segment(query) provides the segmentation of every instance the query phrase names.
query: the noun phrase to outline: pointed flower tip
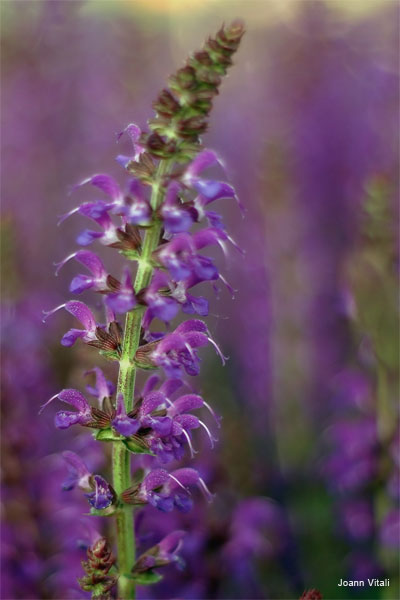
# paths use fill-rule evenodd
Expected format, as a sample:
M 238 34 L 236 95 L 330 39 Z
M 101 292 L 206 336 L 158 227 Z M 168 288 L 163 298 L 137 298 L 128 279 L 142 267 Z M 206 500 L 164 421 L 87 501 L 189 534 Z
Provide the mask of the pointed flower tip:
M 53 309 L 49 311 L 45 311 L 43 310 L 42 312 L 44 316 L 42 319 L 42 321 L 44 324 L 49 316 L 50 316 L 59 310 L 63 308 L 65 308 L 66 304 L 65 303 L 61 305 L 60 305 Z
M 42 405 L 41 406 L 38 412 L 39 415 L 43 412 L 44 408 L 48 406 L 52 401 L 58 397 L 59 393 L 58 393 L 53 396 L 46 402 Z

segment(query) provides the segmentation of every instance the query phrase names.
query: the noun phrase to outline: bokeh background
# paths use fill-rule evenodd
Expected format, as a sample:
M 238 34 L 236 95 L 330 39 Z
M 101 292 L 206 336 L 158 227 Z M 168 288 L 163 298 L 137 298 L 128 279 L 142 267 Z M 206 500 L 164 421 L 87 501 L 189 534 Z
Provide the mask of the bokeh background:
M 2 358 L 2 599 L 9 600 L 85 598 L 76 583 L 91 522 L 79 518 L 88 509 L 79 492 L 61 492 L 65 469 L 59 453 L 67 448 L 83 453 L 88 464 L 107 475 L 107 459 L 85 433 L 54 430 L 52 406 L 38 418 L 39 405 L 64 386 L 84 388 L 83 372 L 97 360 L 94 351 L 78 343 L 71 351 L 60 347 L 59 338 L 70 325 L 70 316 L 59 313 L 43 326 L 41 312 L 65 301 L 74 266 L 67 266 L 55 279 L 53 263 L 72 252 L 80 223 L 72 218 L 58 229 L 56 218 L 93 193 L 83 189 L 69 197 L 69 186 L 96 172 L 108 172 L 121 178 L 115 134 L 132 121 L 142 126 L 152 114 L 151 103 L 169 75 L 223 23 L 238 17 L 246 21 L 247 33 L 213 111 L 205 143 L 224 157 L 229 177 L 247 210 L 244 220 L 234 204 L 223 203 L 223 215 L 235 240 L 247 251 L 244 259 L 232 252 L 226 259 L 219 257 L 227 278 L 237 291 L 233 300 L 224 292 L 213 303 L 208 325 L 230 359 L 224 369 L 210 356 L 203 363 L 201 390 L 224 420 L 219 443 L 213 452 L 198 438 L 197 465 L 216 497 L 211 507 L 200 501 L 190 514 L 168 516 L 145 510 L 138 522 L 138 540 L 145 548 L 175 527 L 188 530 L 183 553 L 186 569 L 168 568 L 163 584 L 140 590 L 140 598 L 237 599 L 294 599 L 306 588 L 317 587 L 326 599 L 394 599 L 399 597 L 397 558 L 399 537 L 398 356 L 397 285 L 398 101 L 398 3 L 390 1 L 254 0 L 2 1 Z M 360 579 L 390 577 L 390 587 L 338 588 L 339 579 Z M 113 266 L 111 254 L 103 249 L 105 264 Z M 113 379 L 113 364 L 100 365 Z

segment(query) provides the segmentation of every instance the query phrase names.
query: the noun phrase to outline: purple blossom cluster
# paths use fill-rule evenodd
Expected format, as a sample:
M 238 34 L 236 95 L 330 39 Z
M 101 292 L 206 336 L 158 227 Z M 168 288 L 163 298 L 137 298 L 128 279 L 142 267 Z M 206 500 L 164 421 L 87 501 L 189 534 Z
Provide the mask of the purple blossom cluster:
M 56 264 L 56 274 L 72 258 L 88 271 L 73 278 L 69 290 L 75 294 L 91 291 L 101 294 L 106 322 L 100 321 L 85 302 L 71 300 L 45 313 L 44 320 L 63 308 L 82 324 L 62 336 L 61 345 L 71 347 L 79 340 L 97 349 L 107 359 L 119 363 L 119 377 L 116 389 L 97 365 L 90 372 L 95 373 L 95 384 L 86 389 L 96 400 L 93 404 L 77 389 L 63 389 L 43 404 L 41 411 L 56 399 L 74 410 L 60 409 L 55 416 L 55 427 L 62 430 L 77 425 L 92 429 L 96 440 L 113 444 L 112 484 L 100 474 L 91 472 L 84 459 L 70 450 L 63 453 L 69 474 L 63 486 L 67 490 L 77 488 L 83 491 L 93 515 L 117 517 L 118 570 L 114 575 L 115 560 L 107 545 L 91 546 L 84 568 L 87 574 L 80 582 L 82 589 L 109 598 L 113 586 L 118 582 L 118 594 L 126 599 L 134 596 L 134 585 L 155 582 L 160 577 L 153 569 L 175 561 L 184 534 L 180 530 L 172 534 L 137 559 L 133 550 L 133 507 L 150 505 L 165 513 L 176 509 L 186 514 L 192 507 L 191 488 L 197 487 L 209 502 L 213 497 L 199 472 L 188 466 L 167 471 L 163 465 L 183 458 L 187 449 L 194 458 L 193 430 L 203 429 L 212 447 L 216 439 L 209 426 L 192 412 L 206 408 L 219 427 L 219 420 L 208 403 L 185 382 L 185 376 L 199 375 L 201 362 L 199 350 L 210 343 L 224 363 L 225 358 L 202 320 L 195 318 L 184 321 L 171 330 L 170 323 L 180 313 L 207 316 L 208 301 L 187 291 L 201 283 L 210 282 L 214 288 L 219 280 L 228 286 L 211 257 L 202 253 L 204 248 L 232 243 L 219 214 L 208 210 L 209 203 L 222 199 L 237 199 L 234 189 L 222 180 L 204 177 L 204 170 L 221 165 L 217 154 L 200 146 L 199 135 L 204 129 L 203 118 L 209 111 L 220 80 L 216 73 L 226 70 L 243 34 L 243 26 L 235 25 L 219 31 L 215 40 L 210 39 L 204 51 L 195 54 L 171 81 L 172 92 L 164 89 L 155 104 L 156 117 L 150 124 L 153 134 L 144 133 L 132 123 L 122 133 L 130 137 L 133 148 L 131 156 L 118 156 L 117 161 L 131 174 L 123 189 L 111 175 L 96 174 L 74 187 L 90 184 L 109 198 L 84 203 L 68 212 L 59 222 L 76 213 L 95 221 L 99 230 L 84 229 L 75 240 L 84 247 L 96 242 L 118 251 L 126 260 L 120 280 L 108 272 L 98 254 L 88 250 L 78 250 Z M 133 389 L 137 369 L 164 372 L 164 381 L 157 374 L 149 376 L 140 394 Z M 144 468 L 131 479 L 130 454 L 149 454 L 155 459 L 143 463 Z M 153 331 L 153 322 L 156 318 L 166 325 L 165 331 Z M 117 314 L 126 314 L 124 330 L 117 319 Z M 101 568 L 95 561 L 96 551 L 102 556 Z M 136 278 L 132 280 L 132 266 L 137 263 Z

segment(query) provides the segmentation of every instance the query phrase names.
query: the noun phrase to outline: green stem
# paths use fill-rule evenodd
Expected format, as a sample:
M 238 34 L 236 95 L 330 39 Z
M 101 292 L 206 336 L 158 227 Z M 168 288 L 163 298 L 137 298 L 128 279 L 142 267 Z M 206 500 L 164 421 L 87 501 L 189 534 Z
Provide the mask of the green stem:
M 118 596 L 119 600 L 130 600 L 135 598 L 135 585 L 133 580 L 126 577 L 129 573 L 135 561 L 134 515 L 132 507 L 125 505 L 120 507 L 116 515 L 118 563 L 119 567 Z M 142 319 L 145 307 L 138 306 L 127 314 L 120 363 L 117 393 L 123 393 L 126 411 L 132 410 L 133 406 L 136 370 L 133 360 L 139 344 Z M 134 286 L 136 292 L 149 285 L 152 276 L 153 266 L 151 259 L 153 252 L 158 246 L 162 223 L 158 220 L 147 230 L 145 235 Z M 118 496 L 131 485 L 131 453 L 119 442 L 113 445 L 112 467 L 113 475 L 113 485 Z M 159 164 L 152 193 L 151 202 L 153 209 L 157 209 L 161 202 L 163 197 L 162 179 L 169 167 L 169 161 L 162 160 Z

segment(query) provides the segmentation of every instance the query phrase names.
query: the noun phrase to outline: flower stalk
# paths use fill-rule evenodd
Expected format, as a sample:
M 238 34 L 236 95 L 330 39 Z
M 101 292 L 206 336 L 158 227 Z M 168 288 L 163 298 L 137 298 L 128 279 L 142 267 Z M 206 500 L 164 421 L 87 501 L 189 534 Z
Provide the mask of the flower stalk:
M 118 387 L 117 391 L 123 395 L 126 412 L 132 411 L 133 406 L 136 372 L 136 367 L 133 360 L 139 345 L 142 320 L 145 307 L 139 305 L 127 313 L 126 317 L 121 359 L 119 365 Z M 117 542 L 119 562 L 119 574 L 118 585 L 119 597 L 128 599 L 135 598 L 135 583 L 133 579 L 126 577 L 135 561 L 136 556 L 135 547 L 134 520 L 134 510 L 127 504 L 121 506 L 116 515 L 117 527 Z M 153 273 L 151 257 L 158 244 L 162 225 L 161 221 L 156 221 L 146 232 L 135 281 L 134 288 L 136 293 L 149 284 Z M 113 480 L 114 488 L 119 495 L 131 485 L 131 454 L 121 442 L 115 442 L 113 446 L 112 462 Z M 161 160 L 155 178 L 156 183 L 150 203 L 153 209 L 157 209 L 163 198 L 162 177 L 167 172 L 169 160 Z

